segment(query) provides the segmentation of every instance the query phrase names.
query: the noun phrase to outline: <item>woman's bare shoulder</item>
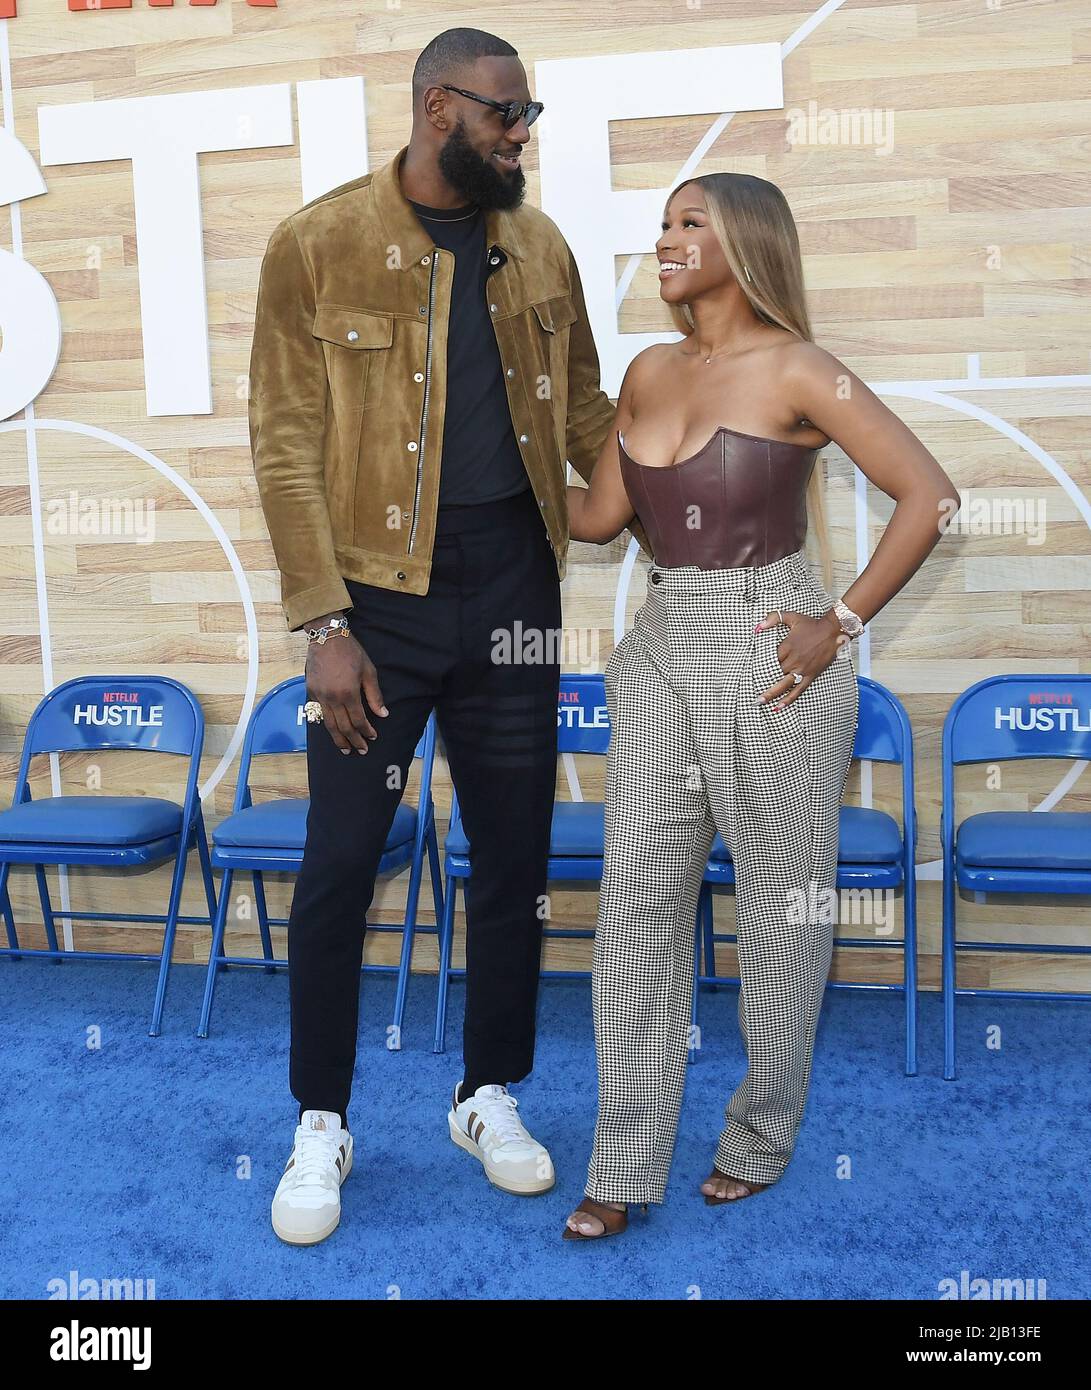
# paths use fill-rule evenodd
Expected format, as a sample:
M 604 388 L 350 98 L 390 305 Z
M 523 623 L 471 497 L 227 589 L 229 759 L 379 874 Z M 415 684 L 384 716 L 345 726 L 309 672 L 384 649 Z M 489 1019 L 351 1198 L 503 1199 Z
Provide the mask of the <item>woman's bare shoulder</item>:
M 625 373 L 624 386 L 630 395 L 643 385 L 645 387 L 660 379 L 676 354 L 677 344 L 672 342 L 651 344 L 634 355 Z
M 656 372 L 656 362 L 661 344 L 653 344 L 636 353 L 629 363 L 624 373 L 618 394 L 617 404 L 630 410 L 638 392 L 645 393 Z

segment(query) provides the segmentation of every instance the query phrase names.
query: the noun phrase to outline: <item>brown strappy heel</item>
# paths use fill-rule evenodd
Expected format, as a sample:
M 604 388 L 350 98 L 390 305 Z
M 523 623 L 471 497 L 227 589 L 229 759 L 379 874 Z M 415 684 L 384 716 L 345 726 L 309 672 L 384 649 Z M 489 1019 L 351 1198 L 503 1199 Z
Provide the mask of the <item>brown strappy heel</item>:
M 563 1240 L 595 1240 L 621 1233 L 627 1229 L 628 1219 L 628 1208 L 618 1210 L 590 1198 L 585 1197 L 573 1212 L 584 1212 L 603 1223 L 604 1230 L 596 1234 L 590 1234 L 577 1231 L 566 1225 L 563 1231 Z M 642 1204 L 642 1211 L 647 1214 L 647 1204 Z
M 709 1194 L 702 1194 L 706 1205 L 713 1206 L 738 1202 L 765 1190 L 773 1184 L 769 1183 L 755 1183 L 723 1173 L 719 1169 L 714 1167 L 712 1174 L 704 1181 L 711 1181 L 718 1178 L 728 1180 L 741 1185 L 748 1190 L 742 1195 L 734 1197 L 720 1197 Z

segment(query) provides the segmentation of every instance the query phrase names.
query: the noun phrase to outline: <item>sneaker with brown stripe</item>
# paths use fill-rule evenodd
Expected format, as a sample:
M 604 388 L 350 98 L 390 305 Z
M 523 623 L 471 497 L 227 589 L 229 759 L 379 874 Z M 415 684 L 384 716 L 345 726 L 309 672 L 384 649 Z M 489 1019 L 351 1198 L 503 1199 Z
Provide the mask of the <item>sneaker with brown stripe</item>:
M 296 1130 L 293 1150 L 275 1193 L 271 1209 L 273 1229 L 280 1239 L 290 1244 L 305 1245 L 317 1243 L 331 1235 L 340 1221 L 340 1185 L 352 1170 L 353 1136 L 341 1126 L 340 1114 L 333 1112 L 306 1110 Z
M 517 1114 L 517 1100 L 501 1085 L 484 1085 L 464 1101 L 459 1101 L 459 1086 L 455 1087 L 448 1116 L 450 1134 L 453 1142 L 480 1161 L 490 1182 L 505 1191 L 519 1195 L 536 1195 L 551 1189 L 555 1183 L 555 1174 L 548 1151 L 529 1134 Z

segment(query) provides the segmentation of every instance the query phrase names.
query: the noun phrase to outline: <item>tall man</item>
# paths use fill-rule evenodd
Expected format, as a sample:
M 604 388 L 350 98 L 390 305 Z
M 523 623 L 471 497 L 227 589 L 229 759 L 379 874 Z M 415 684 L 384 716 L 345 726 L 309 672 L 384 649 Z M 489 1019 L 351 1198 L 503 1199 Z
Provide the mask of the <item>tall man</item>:
M 271 1206 L 274 1230 L 285 1241 L 309 1245 L 328 1236 L 340 1222 L 340 1185 L 353 1163 L 347 1115 L 355 1060 L 364 915 L 373 898 L 377 867 L 425 721 L 434 707 L 470 843 L 473 873 L 467 891 L 467 977 L 463 1076 L 449 1105 L 449 1136 L 481 1162 L 490 1181 L 512 1194 L 540 1193 L 555 1182 L 549 1154 L 523 1126 L 508 1086 L 530 1073 L 555 778 L 560 600 L 568 543 L 565 461 L 589 478 L 612 423 L 572 253 L 552 220 L 524 203 L 521 155 L 539 111 L 514 47 L 483 31 L 458 27 L 440 34 L 421 53 L 414 69 L 412 138 L 387 165 L 313 200 L 275 227 L 262 263 L 251 364 L 250 435 L 261 500 L 282 580 L 282 604 L 289 628 L 307 631 L 309 817 L 305 849 L 290 916 L 291 1088 L 300 1110 L 293 1150 Z M 543 638 L 540 656 L 521 661 L 497 642 L 500 635 Z

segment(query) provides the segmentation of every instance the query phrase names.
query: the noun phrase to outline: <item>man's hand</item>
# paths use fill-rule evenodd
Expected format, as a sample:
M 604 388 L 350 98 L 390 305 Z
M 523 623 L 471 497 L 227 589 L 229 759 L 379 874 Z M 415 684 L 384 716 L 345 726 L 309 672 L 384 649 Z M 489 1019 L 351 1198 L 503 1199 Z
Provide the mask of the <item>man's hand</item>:
M 767 689 L 758 698 L 759 703 L 773 702 L 771 708 L 779 710 L 792 703 L 835 658 L 840 648 L 851 640 L 841 629 L 836 613 L 833 609 L 819 619 L 788 611 L 767 614 L 755 631 L 779 625 L 789 628 L 788 636 L 779 644 L 777 654 L 782 668 L 790 674 Z M 804 679 L 798 684 L 793 681 L 793 672 L 798 672 Z
M 360 755 L 368 752 L 368 740 L 378 736 L 361 699 L 362 690 L 372 711 L 385 718 L 388 714 L 379 684 L 376 668 L 359 642 L 350 634 L 347 638 L 337 635 L 323 643 L 309 642 L 306 664 L 306 686 L 308 699 L 317 700 L 322 708 L 325 727 L 342 753 L 347 754 L 355 748 Z M 328 624 L 330 615 L 312 624 L 319 627 Z

